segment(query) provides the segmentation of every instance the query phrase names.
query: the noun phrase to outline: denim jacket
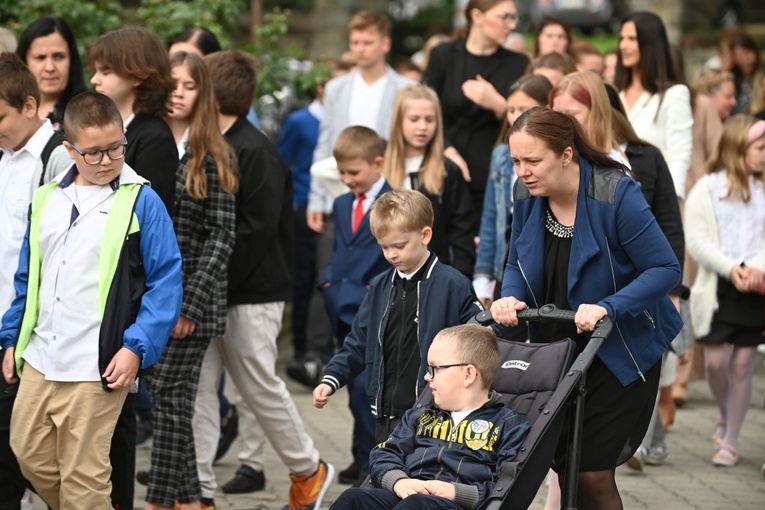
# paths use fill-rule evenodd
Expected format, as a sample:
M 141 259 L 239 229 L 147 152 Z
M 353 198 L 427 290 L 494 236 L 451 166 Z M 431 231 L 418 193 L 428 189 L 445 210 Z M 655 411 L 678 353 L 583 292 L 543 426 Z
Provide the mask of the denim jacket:
M 506 233 L 508 226 L 508 213 L 512 212 L 513 205 L 512 188 L 517 178 L 514 171 L 514 165 L 510 157 L 510 151 L 507 143 L 503 143 L 493 148 L 489 178 L 485 192 L 484 201 L 479 233 L 480 240 L 474 274 L 488 276 L 490 280 L 500 279 L 504 273 L 506 249 Z

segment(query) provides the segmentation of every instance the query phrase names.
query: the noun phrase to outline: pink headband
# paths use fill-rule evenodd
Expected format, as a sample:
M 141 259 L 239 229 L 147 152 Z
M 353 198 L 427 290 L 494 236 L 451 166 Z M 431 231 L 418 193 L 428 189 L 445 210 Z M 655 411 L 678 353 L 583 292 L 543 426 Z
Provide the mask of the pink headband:
M 748 132 L 747 139 L 747 145 L 751 144 L 765 134 L 765 120 L 760 120 L 753 124 L 750 128 Z

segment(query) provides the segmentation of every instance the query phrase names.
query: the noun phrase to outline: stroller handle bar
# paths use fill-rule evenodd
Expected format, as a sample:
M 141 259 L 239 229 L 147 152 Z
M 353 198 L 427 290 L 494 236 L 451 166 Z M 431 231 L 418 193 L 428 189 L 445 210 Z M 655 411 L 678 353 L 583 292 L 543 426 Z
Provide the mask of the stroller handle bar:
M 528 308 L 517 312 L 517 316 L 519 320 L 523 320 L 543 323 L 548 322 L 554 322 L 573 323 L 575 316 L 575 312 L 571 310 L 563 310 L 558 308 L 552 304 L 546 304 L 537 309 L 533 308 Z M 598 349 L 602 343 L 610 334 L 613 327 L 613 323 L 609 317 L 605 316 L 597 322 L 589 344 L 587 350 L 592 346 L 594 351 Z M 485 326 L 489 326 L 496 323 L 492 317 L 491 311 L 487 310 L 479 313 L 468 322 Z M 592 341 L 597 339 L 601 340 L 593 345 Z

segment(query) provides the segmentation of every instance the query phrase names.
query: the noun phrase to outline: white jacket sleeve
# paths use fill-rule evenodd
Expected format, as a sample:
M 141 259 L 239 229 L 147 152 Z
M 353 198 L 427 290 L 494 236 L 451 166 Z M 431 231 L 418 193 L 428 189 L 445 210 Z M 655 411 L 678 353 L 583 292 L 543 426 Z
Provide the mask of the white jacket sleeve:
M 725 278 L 730 278 L 730 272 L 737 262 L 725 254 L 720 245 L 713 204 L 711 198 L 706 177 L 702 177 L 695 185 L 690 192 L 685 205 L 685 225 L 686 247 L 691 256 L 697 261 L 700 266 Z
M 684 85 L 675 85 L 667 90 L 663 99 L 658 120 L 662 125 L 666 137 L 664 147 L 663 154 L 672 176 L 677 196 L 681 198 L 685 198 L 685 192 L 687 175 L 690 168 L 693 142 L 693 115 L 691 106 L 689 89 Z

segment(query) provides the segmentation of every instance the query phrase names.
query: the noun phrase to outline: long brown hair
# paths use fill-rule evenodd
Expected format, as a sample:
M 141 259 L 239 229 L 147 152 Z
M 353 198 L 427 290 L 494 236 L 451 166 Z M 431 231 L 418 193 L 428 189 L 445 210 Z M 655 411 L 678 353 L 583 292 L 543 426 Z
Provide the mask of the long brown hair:
M 402 126 L 407 106 L 410 101 L 421 99 L 429 101 L 433 106 L 436 117 L 436 130 L 433 138 L 426 148 L 422 165 L 419 171 L 419 175 L 424 187 L 430 194 L 437 195 L 443 191 L 446 174 L 445 165 L 443 157 L 443 123 L 440 103 L 437 95 L 433 89 L 424 85 L 403 87 L 398 93 L 394 102 L 390 138 L 385 154 L 383 170 L 383 174 L 390 185 L 394 188 L 401 188 L 406 177 L 405 162 L 406 141 L 404 138 Z
M 523 113 L 510 128 L 509 136 L 517 132 L 524 132 L 543 141 L 549 150 L 553 151 L 558 156 L 562 155 L 566 148 L 571 147 L 573 151 L 574 161 L 580 164 L 580 158 L 584 158 L 592 164 L 604 167 L 620 169 L 629 175 L 627 168 L 623 165 L 611 159 L 607 154 L 596 147 L 590 142 L 581 124 L 575 119 L 567 114 L 540 107 L 535 107 Z
M 235 193 L 238 187 L 236 159 L 232 149 L 218 129 L 214 92 L 209 72 L 202 58 L 194 54 L 180 51 L 172 54 L 170 61 L 171 68 L 185 65 L 196 85 L 198 94 L 190 115 L 189 147 L 191 155 L 186 165 L 188 170 L 185 185 L 187 193 L 195 199 L 203 200 L 207 198 L 207 179 L 204 166 L 205 159 L 208 154 L 213 158 L 216 164 L 221 190 L 231 194 Z
M 746 166 L 746 153 L 749 145 L 748 138 L 749 129 L 759 120 L 753 116 L 742 114 L 736 114 L 728 119 L 724 125 L 723 130 L 713 151 L 707 163 L 707 174 L 725 170 L 728 183 L 728 192 L 724 199 L 740 200 L 747 204 L 752 196 L 748 181 L 748 174 Z M 763 174 L 759 174 L 758 178 L 765 183 Z

